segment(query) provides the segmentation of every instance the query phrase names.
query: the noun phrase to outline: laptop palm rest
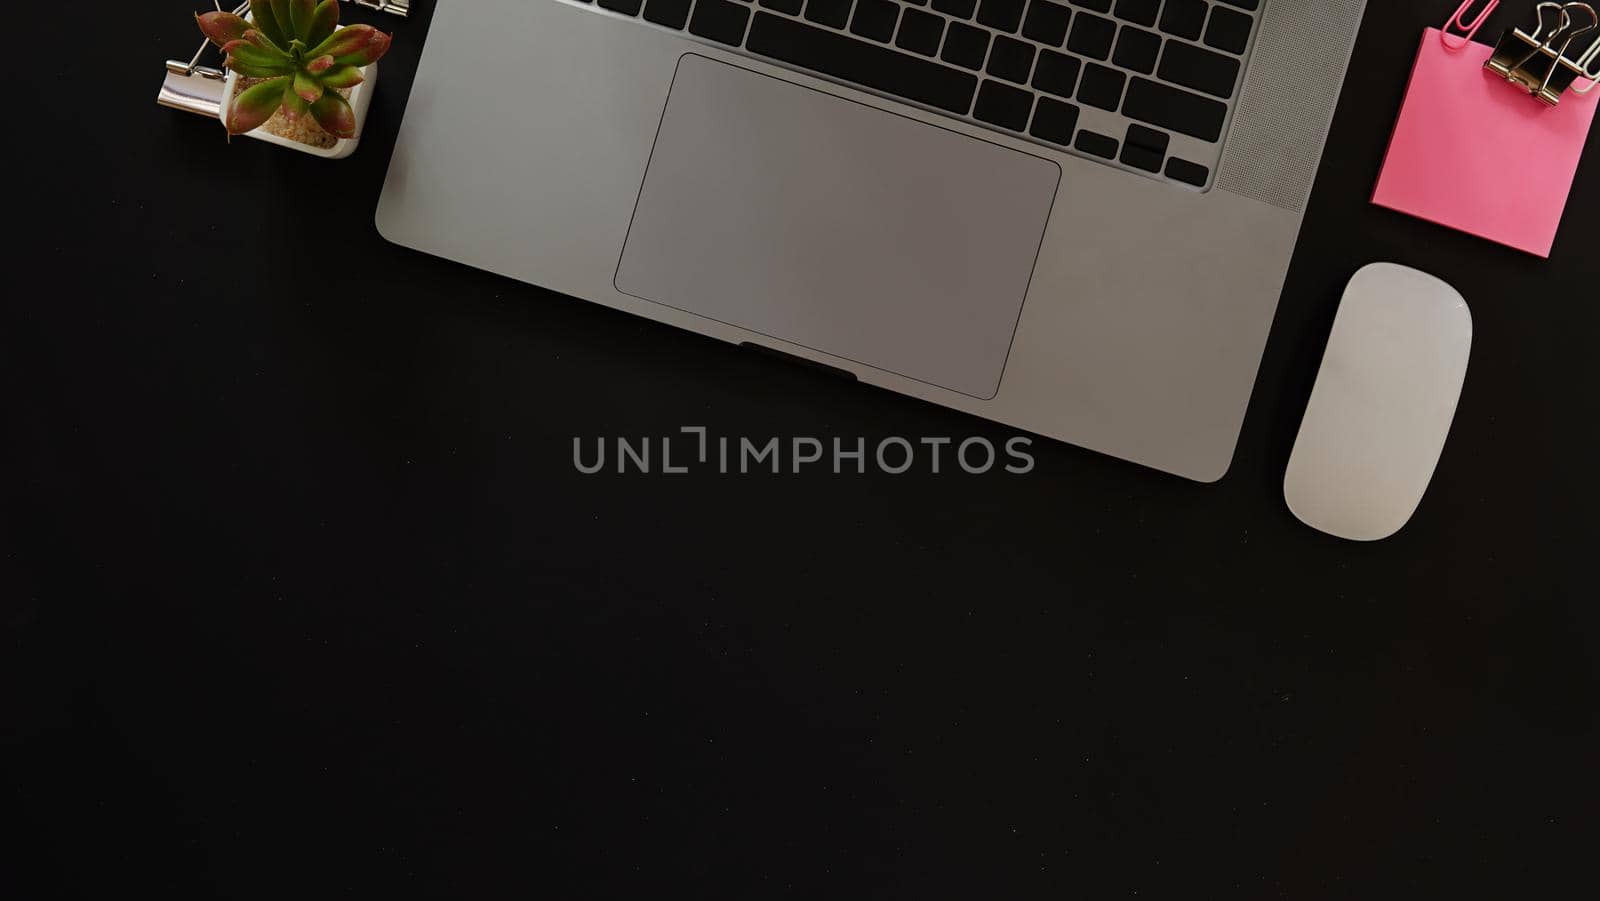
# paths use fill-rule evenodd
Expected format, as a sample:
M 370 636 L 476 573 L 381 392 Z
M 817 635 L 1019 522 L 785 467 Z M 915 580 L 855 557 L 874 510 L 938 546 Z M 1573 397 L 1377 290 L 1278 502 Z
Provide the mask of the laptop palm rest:
M 996 395 L 1061 173 L 1054 162 L 964 134 L 690 53 L 680 59 L 614 281 L 623 293 L 981 399 Z

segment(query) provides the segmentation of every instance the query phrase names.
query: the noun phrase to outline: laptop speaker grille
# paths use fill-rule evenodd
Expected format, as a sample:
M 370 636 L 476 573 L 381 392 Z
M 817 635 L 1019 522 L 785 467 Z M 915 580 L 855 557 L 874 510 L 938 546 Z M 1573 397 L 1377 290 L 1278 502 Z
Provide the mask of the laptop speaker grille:
M 1216 187 L 1284 209 L 1302 213 L 1316 177 L 1322 150 L 1342 86 L 1343 77 L 1366 0 L 1278 0 L 1268 6 L 1236 114 Z

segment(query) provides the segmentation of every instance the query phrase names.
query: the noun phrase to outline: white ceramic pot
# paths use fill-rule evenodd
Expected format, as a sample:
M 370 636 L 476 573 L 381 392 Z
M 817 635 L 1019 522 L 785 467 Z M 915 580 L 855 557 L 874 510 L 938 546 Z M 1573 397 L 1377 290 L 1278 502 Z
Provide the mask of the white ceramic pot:
M 378 63 L 374 63 L 362 69 L 363 81 L 352 89 L 348 99 L 356 124 L 356 134 L 353 138 L 340 139 L 331 147 L 317 147 L 271 133 L 263 127 L 247 132 L 245 136 L 327 159 L 342 159 L 352 154 L 357 148 L 376 83 Z M 227 123 L 240 75 L 229 69 L 224 85 L 220 116 L 222 122 Z

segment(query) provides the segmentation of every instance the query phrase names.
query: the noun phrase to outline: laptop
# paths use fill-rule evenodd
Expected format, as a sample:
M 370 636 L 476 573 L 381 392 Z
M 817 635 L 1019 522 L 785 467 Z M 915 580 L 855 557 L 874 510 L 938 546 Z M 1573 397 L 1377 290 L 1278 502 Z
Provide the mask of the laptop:
M 1366 0 L 448 0 L 437 7 L 375 220 L 382 235 L 396 243 L 712 337 L 819 363 L 864 382 L 1192 479 L 1213 482 L 1228 470 Z

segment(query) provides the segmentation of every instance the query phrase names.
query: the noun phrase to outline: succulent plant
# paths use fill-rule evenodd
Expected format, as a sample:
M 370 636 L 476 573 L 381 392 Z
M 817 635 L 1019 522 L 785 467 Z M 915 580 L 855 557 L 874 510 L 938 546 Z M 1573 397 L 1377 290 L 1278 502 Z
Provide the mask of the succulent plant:
M 353 87 L 362 81 L 361 69 L 385 55 L 392 37 L 364 24 L 338 29 L 339 5 L 337 0 L 250 0 L 250 20 L 221 10 L 196 16 L 203 34 L 227 54 L 227 66 L 241 76 L 267 79 L 240 92 L 234 99 L 225 125 L 230 134 L 244 134 L 262 125 L 281 108 L 291 121 L 309 114 L 327 133 L 342 138 L 354 137 L 356 122 L 350 105 L 338 90 Z

